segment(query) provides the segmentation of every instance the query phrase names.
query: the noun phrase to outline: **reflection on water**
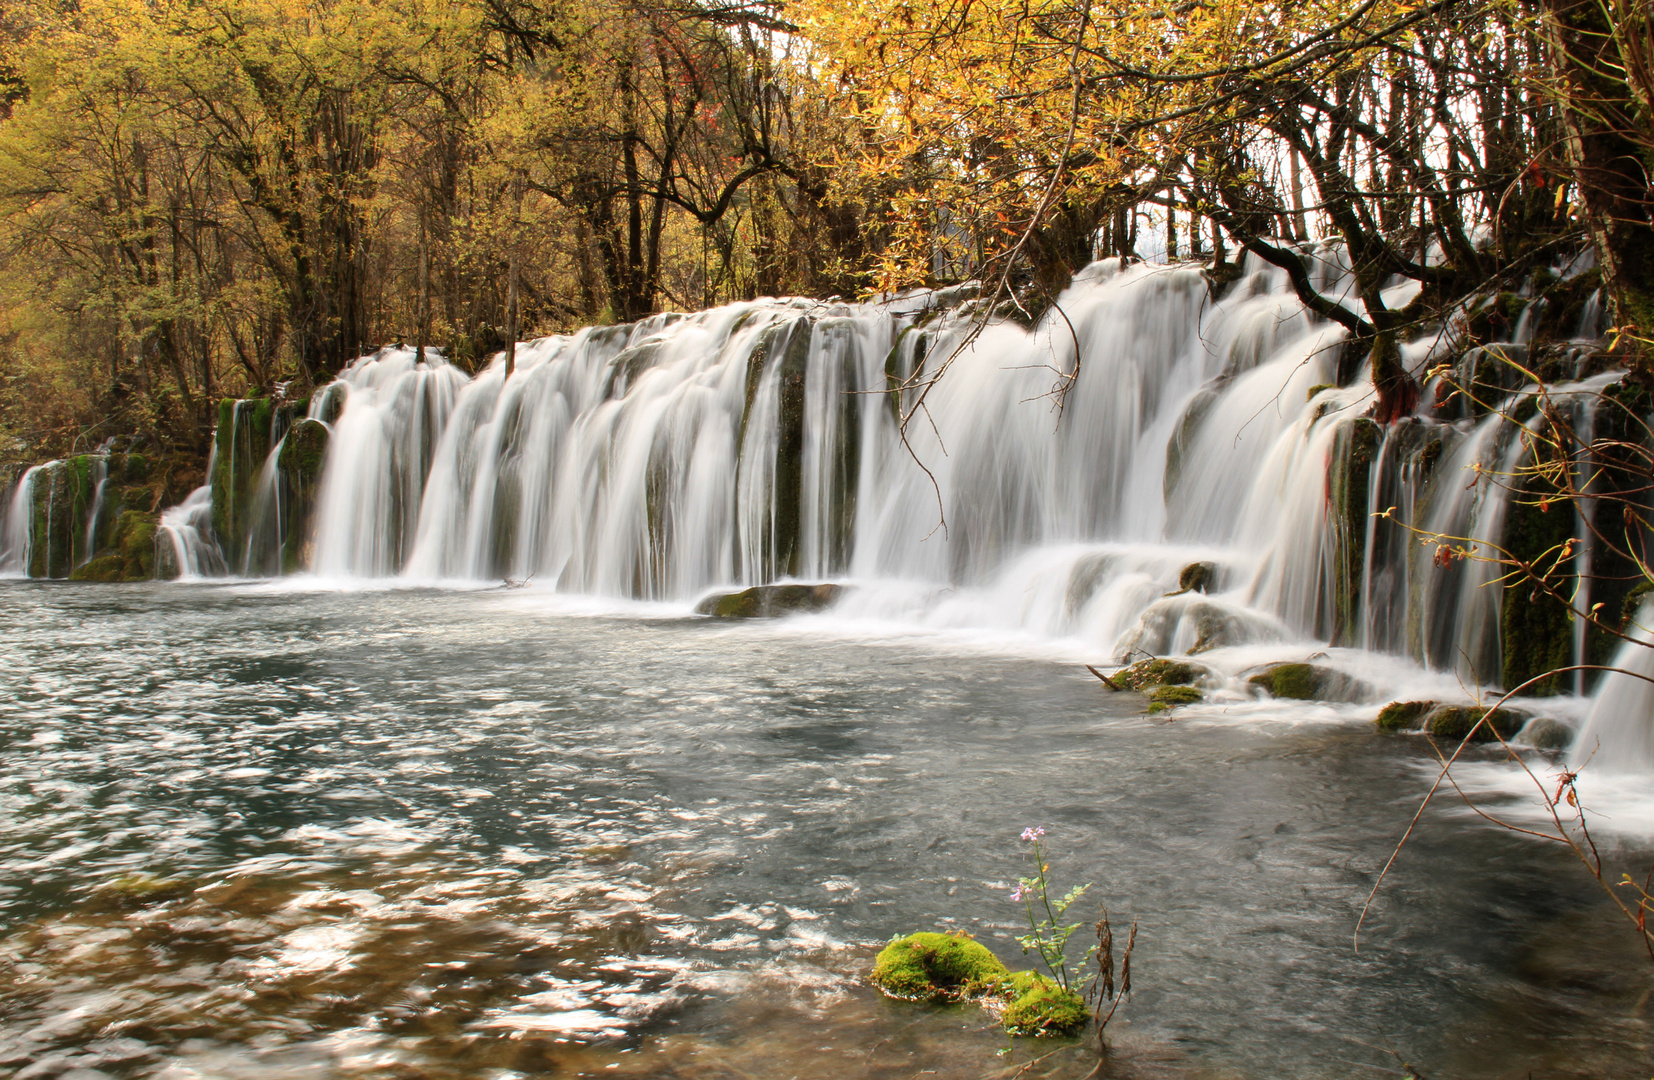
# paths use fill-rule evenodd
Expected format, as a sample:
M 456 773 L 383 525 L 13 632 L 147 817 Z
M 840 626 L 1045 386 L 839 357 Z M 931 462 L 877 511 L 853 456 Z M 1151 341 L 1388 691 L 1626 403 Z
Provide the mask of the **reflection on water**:
M 1124 1077 L 1320 1076 L 1398 1068 L 1390 1048 L 1430 1075 L 1612 1075 L 1649 1060 L 1651 966 L 1557 853 L 1446 813 L 1402 859 L 1358 953 L 1350 947 L 1354 917 L 1420 792 L 1421 744 L 1347 722 L 1151 721 L 1135 695 L 1107 696 L 1089 676 L 1048 664 L 677 618 L 565 617 L 533 593 L 286 593 L 246 587 L 72 587 L 17 583 L 0 595 L 0 918 L 0 1067 L 19 1077 L 508 1077 L 512 1076 L 881 1077 L 1085 1076 L 1095 1063 L 1084 1041 L 1006 1040 L 977 1009 L 885 1002 L 859 981 L 876 948 L 895 931 L 965 927 L 1013 963 L 1020 828 L 1046 824 L 1064 880 L 1096 880 L 1099 898 L 1142 923 L 1132 1000 L 1105 1075 Z

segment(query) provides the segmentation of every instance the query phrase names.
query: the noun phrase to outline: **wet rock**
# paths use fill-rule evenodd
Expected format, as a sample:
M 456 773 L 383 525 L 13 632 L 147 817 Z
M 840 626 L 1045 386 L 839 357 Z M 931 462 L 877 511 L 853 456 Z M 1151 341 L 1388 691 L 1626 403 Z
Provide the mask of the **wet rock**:
M 285 574 L 309 569 L 314 555 L 313 522 L 316 500 L 332 429 L 318 420 L 306 418 L 297 421 L 284 439 L 277 462 L 288 498 L 284 536 L 282 540 L 282 569 Z
M 1335 669 L 1304 663 L 1283 663 L 1271 666 L 1247 678 L 1250 684 L 1279 699 L 1345 702 L 1360 702 L 1370 695 L 1371 690 L 1364 682 Z
M 1202 664 L 1178 659 L 1157 658 L 1140 661 L 1110 677 L 1112 682 L 1127 689 L 1144 690 L 1165 686 L 1185 686 L 1195 683 L 1211 674 L 1211 669 Z
M 1490 710 L 1479 706 L 1440 706 L 1428 714 L 1423 721 L 1423 730 L 1439 738 L 1461 741 L 1475 728 L 1473 742 L 1492 742 L 1497 736 L 1508 740 L 1514 737 L 1526 718 L 1515 712 L 1504 708 Z M 1487 713 L 1487 723 L 1475 726 Z
M 1247 624 L 1232 612 L 1214 604 L 1200 603 L 1190 607 L 1185 616 L 1194 620 L 1196 631 L 1196 642 L 1187 650 L 1191 654 L 1197 654 L 1221 647 L 1243 644 L 1248 641 Z
M 1381 730 L 1392 731 L 1408 731 L 1422 729 L 1424 717 L 1438 707 L 1438 703 L 1431 701 L 1395 701 L 1384 706 L 1377 715 L 1376 724 Z
M 878 954 L 870 978 L 874 985 L 888 996 L 904 1000 L 956 1000 L 998 990 L 1010 983 L 1011 975 L 1005 965 L 986 948 L 966 934 L 920 932 L 893 941 Z
M 833 605 L 845 592 L 844 586 L 828 583 L 814 585 L 792 584 L 758 586 L 738 592 L 714 594 L 703 599 L 695 608 L 695 613 L 721 618 L 747 618 L 772 617 L 801 612 L 819 612 Z
M 1535 717 L 1522 727 L 1518 737 L 1522 741 L 1536 748 L 1546 750 L 1564 750 L 1570 746 L 1574 738 L 1574 731 L 1565 724 L 1547 717 Z

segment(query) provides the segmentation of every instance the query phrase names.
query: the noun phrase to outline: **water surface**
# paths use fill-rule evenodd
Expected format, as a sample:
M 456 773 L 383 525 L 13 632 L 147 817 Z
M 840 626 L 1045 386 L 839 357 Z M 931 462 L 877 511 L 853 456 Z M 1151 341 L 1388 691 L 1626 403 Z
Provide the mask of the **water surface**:
M 1357 952 L 1354 919 L 1423 789 L 1428 744 L 1327 713 L 1148 718 L 1139 694 L 1112 695 L 1074 665 L 950 648 L 943 640 L 862 641 L 796 624 L 725 624 L 642 607 L 595 614 L 535 590 L 330 592 L 245 585 L 77 586 L 6 582 L 0 595 L 0 1068 L 27 1077 L 886 1077 L 1087 1075 L 1095 1060 L 1080 1040 L 1007 1040 L 979 1009 L 886 1002 L 861 981 L 876 949 L 895 932 L 963 928 L 1020 966 L 1010 885 L 1027 868 L 1019 830 L 1044 824 L 1062 882 L 1090 881 L 1118 924 L 1139 920 L 1134 996 L 1112 1028 L 1111 1077 L 1366 1077 L 1410 1063 L 1431 1076 L 1639 1076 L 1652 1058 L 1647 1007 L 1654 967 L 1565 855 L 1449 811 L 1432 812 L 1380 895 Z

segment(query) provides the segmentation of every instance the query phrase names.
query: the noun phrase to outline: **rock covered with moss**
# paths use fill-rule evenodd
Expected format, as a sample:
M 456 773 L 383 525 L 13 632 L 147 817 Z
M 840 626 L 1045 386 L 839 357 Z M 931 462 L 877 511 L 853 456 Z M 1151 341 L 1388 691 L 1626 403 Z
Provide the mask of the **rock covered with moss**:
M 791 584 L 758 586 L 737 592 L 714 594 L 703 599 L 694 609 L 697 614 L 736 619 L 770 617 L 803 612 L 819 612 L 831 606 L 842 596 L 845 587 L 835 584 L 826 583 L 813 585 Z
M 1282 663 L 1271 665 L 1248 678 L 1248 684 L 1276 698 L 1312 701 L 1358 702 L 1370 696 L 1372 690 L 1363 682 L 1335 669 L 1307 663 Z
M 1515 710 L 1504 708 L 1490 709 L 1473 705 L 1445 705 L 1430 701 L 1390 702 L 1379 712 L 1376 722 L 1380 729 L 1390 731 L 1422 731 L 1443 739 L 1462 740 L 1474 730 L 1473 742 L 1490 742 L 1498 738 L 1513 739 L 1528 721 L 1528 716 Z M 1487 723 L 1476 726 L 1486 715 Z
M 1082 1029 L 1089 1018 L 1084 1000 L 1031 970 L 1012 973 L 992 952 L 965 933 L 920 932 L 893 940 L 878 955 L 869 979 L 885 995 L 907 1001 L 956 1001 L 979 998 L 999 1015 L 1007 1031 L 1016 1035 L 1066 1035 Z
M 998 991 L 1009 984 L 1011 976 L 1006 966 L 985 947 L 966 934 L 920 932 L 894 940 L 878 954 L 870 979 L 886 995 L 905 1000 L 957 1000 Z

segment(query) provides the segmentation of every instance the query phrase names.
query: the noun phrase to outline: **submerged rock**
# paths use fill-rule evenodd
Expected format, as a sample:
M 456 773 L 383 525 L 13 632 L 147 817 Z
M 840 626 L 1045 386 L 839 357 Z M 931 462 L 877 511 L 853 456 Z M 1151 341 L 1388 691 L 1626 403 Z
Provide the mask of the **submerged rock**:
M 845 592 L 844 586 L 828 583 L 812 585 L 794 584 L 756 586 L 739 592 L 714 594 L 703 599 L 695 608 L 695 613 L 721 618 L 746 618 L 771 617 L 800 612 L 819 612 L 833 605 Z
M 1535 717 L 1522 727 L 1518 737 L 1523 741 L 1536 748 L 1546 750 L 1565 750 L 1572 744 L 1575 732 L 1566 725 L 1548 717 Z
M 1282 663 L 1273 665 L 1247 679 L 1250 684 L 1279 699 L 1345 702 L 1358 702 L 1368 697 L 1371 691 L 1367 684 L 1341 671 L 1307 663 Z

